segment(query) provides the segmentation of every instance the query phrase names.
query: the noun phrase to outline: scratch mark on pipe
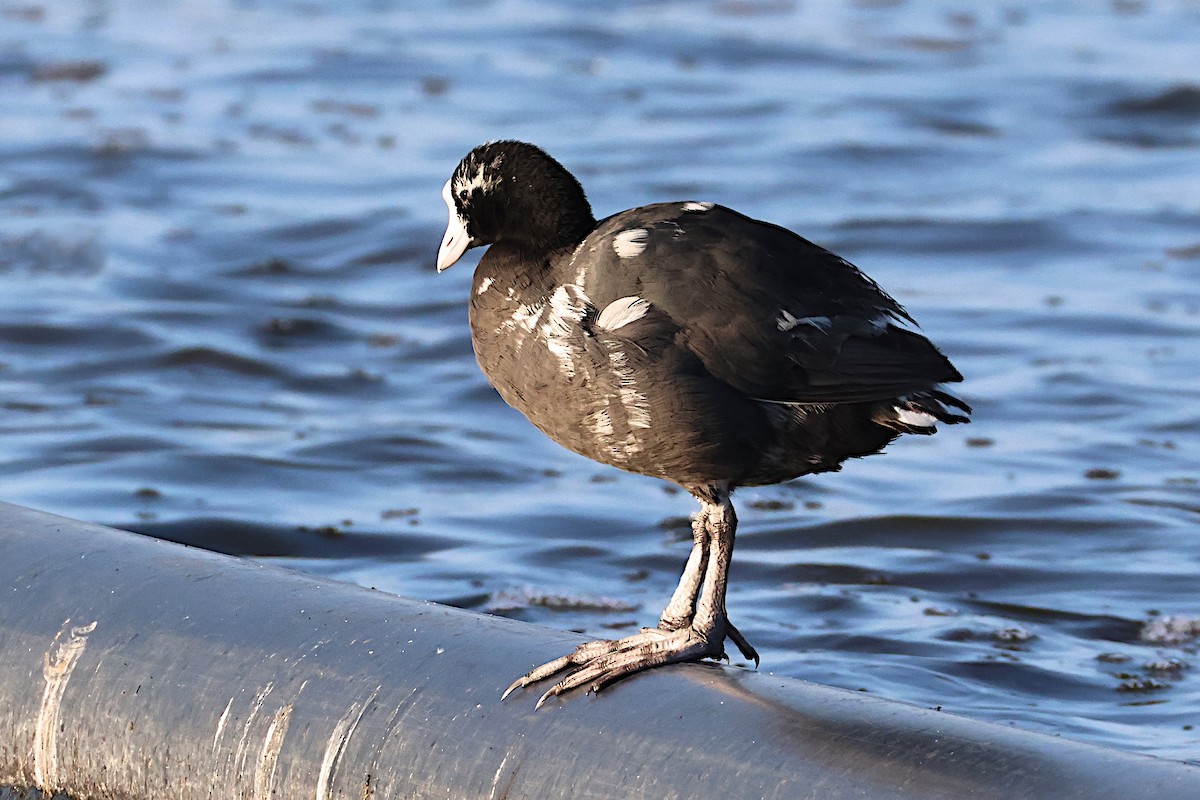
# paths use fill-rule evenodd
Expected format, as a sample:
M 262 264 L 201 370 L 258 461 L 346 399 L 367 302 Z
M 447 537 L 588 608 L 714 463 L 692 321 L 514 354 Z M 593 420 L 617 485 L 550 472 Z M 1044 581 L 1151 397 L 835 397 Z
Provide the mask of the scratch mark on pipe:
M 496 771 L 493 780 L 489 800 L 495 800 L 497 791 L 499 787 L 499 783 L 501 775 L 509 757 L 507 752 Z
M 270 798 L 274 791 L 274 783 L 277 764 L 287 731 L 294 705 L 292 701 L 277 710 L 265 736 L 262 750 L 259 756 L 254 783 L 254 798 Z
M 255 695 L 243 726 L 243 730 L 239 739 L 234 758 L 235 778 L 239 783 L 245 773 L 248 742 L 253 725 L 267 697 L 274 687 L 273 681 L 269 683 Z
M 83 626 L 71 626 L 69 617 L 55 636 L 43 659 L 43 676 L 46 682 L 43 692 L 35 728 L 34 747 L 34 773 L 37 786 L 44 789 L 54 789 L 57 785 L 57 733 L 60 728 L 60 718 L 61 704 L 70 675 L 86 646 L 87 636 L 97 628 L 97 620 Z
M 414 686 L 406 698 L 393 708 L 389 712 L 381 727 L 382 733 L 374 736 L 369 761 L 356 760 L 356 764 L 366 763 L 365 780 L 362 789 L 361 800 L 369 800 L 375 795 L 375 788 L 378 783 L 378 776 L 386 767 L 381 766 L 386 744 L 395 734 L 400 721 L 412 706 L 413 700 L 421 688 Z
M 215 755 L 220 739 L 224 731 L 234 699 L 234 697 L 231 697 L 219 719 L 213 741 L 212 752 Z
M 350 707 L 335 726 L 327 743 L 320 770 L 315 795 L 316 800 L 332 800 L 332 786 L 340 760 L 357 726 L 382 687 L 378 685 L 365 701 L 352 703 Z

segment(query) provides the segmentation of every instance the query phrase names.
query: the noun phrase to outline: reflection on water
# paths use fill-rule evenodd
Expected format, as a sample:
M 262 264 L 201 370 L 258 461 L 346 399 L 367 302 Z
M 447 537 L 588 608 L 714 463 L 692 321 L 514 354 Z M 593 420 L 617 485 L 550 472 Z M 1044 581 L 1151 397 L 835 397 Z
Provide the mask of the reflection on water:
M 498 400 L 473 365 L 464 313 L 470 266 L 436 277 L 431 266 L 445 219 L 438 191 L 460 156 L 486 138 L 519 137 L 542 143 L 581 177 L 599 214 L 658 199 L 710 199 L 791 226 L 856 261 L 904 301 L 965 374 L 977 422 L 927 440 L 910 438 L 837 474 L 744 493 L 730 614 L 761 652 L 766 670 L 1148 753 L 1200 760 L 1200 684 L 1191 667 L 1200 632 L 1200 83 L 1200 10 L 1193 3 L 1031 3 L 994 7 L 962 2 L 621 2 L 593 12 L 569 2 L 462 2 L 440 11 L 377 0 L 330 4 L 260 0 L 50 4 L 0 2 L 0 281 L 0 473 L 3 499 L 421 597 L 603 635 L 653 622 L 686 557 L 689 499 L 654 481 L 609 471 L 557 448 Z

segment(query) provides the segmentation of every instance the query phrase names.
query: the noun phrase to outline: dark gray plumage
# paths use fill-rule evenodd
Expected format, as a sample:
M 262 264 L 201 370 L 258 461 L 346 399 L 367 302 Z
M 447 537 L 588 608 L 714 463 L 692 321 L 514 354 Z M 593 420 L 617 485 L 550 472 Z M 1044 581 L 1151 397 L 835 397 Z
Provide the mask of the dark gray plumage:
M 508 691 L 575 667 L 539 700 L 585 684 L 596 690 L 634 671 L 664 663 L 724 656 L 723 639 L 730 638 L 747 658 L 759 657 L 724 614 L 726 580 L 737 521 L 729 497 L 737 486 L 769 484 L 839 468 L 845 459 L 877 452 L 901 433 L 932 434 L 937 422 L 965 422 L 969 406 L 940 388 L 940 383 L 961 381 L 959 371 L 923 336 L 905 310 L 852 264 L 787 230 L 709 203 L 661 203 L 625 211 L 596 223 L 580 184 L 558 163 L 533 145 L 505 140 L 477 147 L 462 160 L 443 191 L 451 219 L 437 262 L 441 272 L 472 246 L 491 245 L 475 271 L 470 304 L 472 339 L 479 364 L 501 397 L 557 442 L 596 461 L 674 482 L 696 496 L 702 507 L 693 524 L 694 542 L 683 576 L 657 627 L 620 640 L 590 643 L 517 679 Z

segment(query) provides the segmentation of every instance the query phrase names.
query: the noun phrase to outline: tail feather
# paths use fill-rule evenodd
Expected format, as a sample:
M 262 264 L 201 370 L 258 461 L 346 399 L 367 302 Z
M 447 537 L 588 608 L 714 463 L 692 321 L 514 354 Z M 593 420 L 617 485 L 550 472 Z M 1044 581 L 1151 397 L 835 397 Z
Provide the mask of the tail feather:
M 969 422 L 970 406 L 960 399 L 939 389 L 932 389 L 900 397 L 889 403 L 879 403 L 871 419 L 876 423 L 900 432 L 922 435 L 930 435 L 936 432 L 936 423 L 956 424 Z

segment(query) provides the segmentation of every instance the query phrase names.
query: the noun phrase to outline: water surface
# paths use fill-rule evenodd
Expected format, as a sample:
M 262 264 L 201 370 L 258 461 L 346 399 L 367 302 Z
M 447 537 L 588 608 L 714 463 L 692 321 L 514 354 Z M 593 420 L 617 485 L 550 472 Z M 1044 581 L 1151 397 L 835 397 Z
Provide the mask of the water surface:
M 609 637 L 655 621 L 686 559 L 692 499 L 658 482 L 597 466 L 555 446 L 497 399 L 472 362 L 465 308 L 473 256 L 440 277 L 432 269 L 445 218 L 439 189 L 462 154 L 485 139 L 517 137 L 543 144 L 583 180 L 598 215 L 661 199 L 715 200 L 795 229 L 855 261 L 897 296 L 960 367 L 977 422 L 925 439 L 910 437 L 838 474 L 738 493 L 741 520 L 729 606 L 735 622 L 762 652 L 764 670 L 1145 753 L 1200 761 L 1200 681 L 1194 668 L 1200 613 L 1200 6 L 1189 2 L 833 2 L 614 2 L 597 11 L 570 2 L 344 3 L 184 0 L 0 4 L 0 498 L 418 597 Z

